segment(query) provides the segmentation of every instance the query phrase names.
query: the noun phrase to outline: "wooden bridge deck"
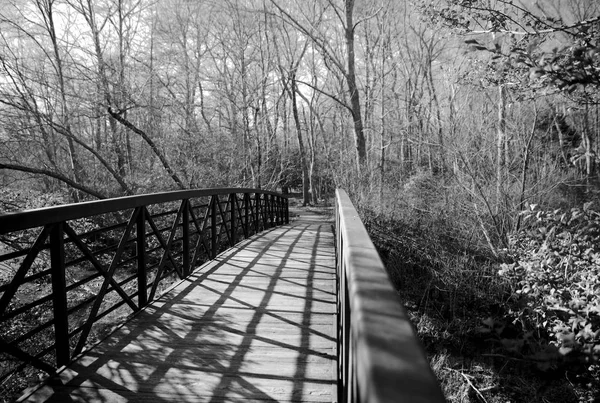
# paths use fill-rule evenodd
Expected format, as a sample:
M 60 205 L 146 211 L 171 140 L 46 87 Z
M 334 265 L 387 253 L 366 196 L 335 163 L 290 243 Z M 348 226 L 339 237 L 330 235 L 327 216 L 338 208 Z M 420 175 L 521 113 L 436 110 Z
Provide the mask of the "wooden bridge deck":
M 24 401 L 79 402 L 234 402 L 242 401 L 271 402 L 336 402 L 336 340 L 334 240 L 330 222 L 321 216 L 305 214 L 289 224 L 260 234 L 242 243 L 203 266 L 123 326 L 114 334 L 61 372 L 57 380 L 24 397 Z

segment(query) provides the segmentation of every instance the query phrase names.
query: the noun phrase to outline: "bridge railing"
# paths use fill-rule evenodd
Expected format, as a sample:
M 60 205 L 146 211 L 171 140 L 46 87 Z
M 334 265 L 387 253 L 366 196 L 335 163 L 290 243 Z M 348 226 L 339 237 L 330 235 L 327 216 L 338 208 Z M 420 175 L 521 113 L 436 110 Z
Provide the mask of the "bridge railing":
M 357 212 L 345 191 L 339 189 L 336 193 L 336 224 L 338 291 L 338 402 L 445 402 L 444 397 L 400 300 L 390 281 L 382 262 Z
M 186 278 L 197 265 L 216 256 L 219 252 L 260 231 L 289 222 L 288 199 L 276 193 L 261 190 L 232 188 L 181 191 L 126 197 L 67 205 L 14 213 L 0 214 L 0 363 L 0 384 L 14 372 L 29 366 L 51 373 L 80 353 L 86 345 L 102 335 L 100 329 L 114 325 L 116 317 L 139 311 L 178 278 Z

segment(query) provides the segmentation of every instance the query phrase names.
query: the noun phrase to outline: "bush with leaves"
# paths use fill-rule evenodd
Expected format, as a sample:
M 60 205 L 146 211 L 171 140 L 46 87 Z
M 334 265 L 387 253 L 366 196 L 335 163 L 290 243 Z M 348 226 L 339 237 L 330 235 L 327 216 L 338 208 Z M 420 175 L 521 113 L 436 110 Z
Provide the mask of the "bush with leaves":
M 590 209 L 589 203 L 580 209 L 545 211 L 534 205 L 522 214 L 524 227 L 509 240 L 515 263 L 503 264 L 499 274 L 509 280 L 513 288 L 513 305 L 509 313 L 512 319 L 522 327 L 523 341 L 534 340 L 538 347 L 530 350 L 531 357 L 536 361 L 540 369 L 551 369 L 560 364 L 595 369 L 600 357 L 600 214 Z

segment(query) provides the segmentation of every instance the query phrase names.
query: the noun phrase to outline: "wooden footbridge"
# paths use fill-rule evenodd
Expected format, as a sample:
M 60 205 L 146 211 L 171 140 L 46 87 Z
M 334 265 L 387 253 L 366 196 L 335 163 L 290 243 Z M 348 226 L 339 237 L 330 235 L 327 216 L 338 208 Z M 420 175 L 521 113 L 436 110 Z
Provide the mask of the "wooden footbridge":
M 381 262 L 345 191 L 337 191 L 335 212 L 317 214 L 303 210 L 289 212 L 287 197 L 275 193 L 251 189 L 204 189 L 120 198 L 0 215 L 0 345 L 0 382 L 37 372 L 47 373 L 44 381 L 26 390 L 18 401 L 51 402 L 444 402 L 443 396 Z

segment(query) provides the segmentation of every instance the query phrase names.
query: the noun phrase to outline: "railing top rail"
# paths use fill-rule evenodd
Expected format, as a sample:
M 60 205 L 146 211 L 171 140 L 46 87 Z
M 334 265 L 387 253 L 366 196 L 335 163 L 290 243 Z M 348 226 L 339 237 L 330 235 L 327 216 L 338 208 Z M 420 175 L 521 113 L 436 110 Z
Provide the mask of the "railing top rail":
M 438 383 L 430 367 L 425 354 L 396 291 L 390 281 L 384 266 L 357 212 L 345 191 L 338 189 L 336 193 L 337 217 L 339 235 L 342 239 L 342 251 L 337 252 L 344 260 L 348 289 L 352 327 L 350 331 L 354 340 L 356 373 L 360 402 L 444 402 L 445 400 Z
M 208 189 L 198 189 L 174 191 L 129 196 L 48 207 L 38 209 L 5 213 L 0 213 L 0 235 L 15 231 L 81 218 L 149 205 L 186 199 L 210 196 L 217 194 L 240 193 L 256 193 L 276 195 L 286 197 L 276 192 L 261 189 L 245 188 L 212 188 Z

